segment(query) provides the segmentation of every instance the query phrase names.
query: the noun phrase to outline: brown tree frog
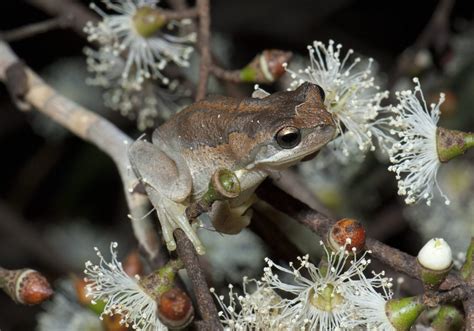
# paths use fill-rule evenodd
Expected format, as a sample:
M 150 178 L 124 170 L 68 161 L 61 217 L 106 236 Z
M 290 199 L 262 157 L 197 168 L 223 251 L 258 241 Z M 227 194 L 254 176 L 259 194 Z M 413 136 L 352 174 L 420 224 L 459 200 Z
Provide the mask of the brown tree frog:
M 219 201 L 215 203 L 209 215 L 216 230 L 223 233 L 237 233 L 249 224 L 252 212 L 250 208 L 255 199 L 254 191 L 270 172 L 284 169 L 315 153 L 323 146 L 333 139 L 336 133 L 336 127 L 332 116 L 324 107 L 324 93 L 320 87 L 308 82 L 293 91 L 283 91 L 261 98 L 250 98 L 240 99 L 218 96 L 195 103 L 175 115 L 154 131 L 151 144 L 141 139 L 130 145 L 129 154 L 134 169 L 138 176 L 153 194 L 164 239 L 169 250 L 177 248 L 172 232 L 179 227 L 183 230 L 194 245 L 198 253 L 204 254 L 205 250 L 185 214 L 186 207 L 203 196 L 207 190 L 210 179 L 217 169 L 224 168 L 235 172 L 240 182 L 241 193 L 237 198 L 226 201 Z

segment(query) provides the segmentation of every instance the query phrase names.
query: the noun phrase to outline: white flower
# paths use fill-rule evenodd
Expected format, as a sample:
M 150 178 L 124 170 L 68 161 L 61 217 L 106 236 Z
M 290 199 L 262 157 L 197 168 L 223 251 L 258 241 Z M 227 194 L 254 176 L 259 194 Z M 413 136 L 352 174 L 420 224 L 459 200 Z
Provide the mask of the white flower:
M 403 91 L 396 94 L 400 104 L 394 110 L 397 114 L 393 122 L 400 140 L 389 150 L 391 165 L 388 170 L 395 172 L 398 183 L 398 194 L 406 196 L 405 202 L 409 204 L 418 202 L 424 198 L 429 206 L 433 197 L 433 192 L 436 187 L 445 200 L 446 205 L 450 203 L 448 198 L 442 191 L 437 180 L 438 169 L 441 164 L 437 151 L 437 125 L 440 114 L 440 106 L 444 101 L 444 94 L 441 93 L 439 103 L 430 105 L 431 111 L 427 107 L 418 78 L 413 78 L 416 85 L 414 91 Z
M 406 207 L 404 213 L 412 226 L 414 226 L 422 236 L 423 240 L 427 241 L 434 237 L 443 237 L 450 245 L 453 252 L 465 251 L 471 240 L 471 236 L 474 232 L 474 224 L 473 220 L 474 210 L 474 199 L 472 199 L 474 192 L 474 164 L 465 159 L 460 159 L 455 162 L 449 162 L 443 165 L 443 170 L 439 174 L 438 180 L 445 193 L 451 198 L 451 204 L 445 207 L 442 196 L 435 196 L 432 202 L 432 207 L 425 204 L 418 204 Z
M 141 89 L 128 88 L 119 86 L 107 89 L 104 95 L 104 104 L 111 109 L 120 112 L 121 115 L 133 120 L 136 119 L 138 130 L 143 131 L 149 128 L 156 127 L 158 123 L 167 119 L 179 110 L 186 96 L 188 96 L 187 91 L 182 88 L 176 83 L 171 82 L 166 89 L 158 86 L 152 81 L 146 80 L 142 85 Z M 182 98 L 179 103 L 178 98 Z
M 285 298 L 270 307 L 279 313 L 277 321 L 286 322 L 291 321 L 291 325 L 295 327 L 321 331 L 325 330 L 348 329 L 349 326 L 364 325 L 365 317 L 359 315 L 355 306 L 350 298 L 358 293 L 368 291 L 374 287 L 389 287 L 389 281 L 382 282 L 380 275 L 373 278 L 366 278 L 363 273 L 370 261 L 365 258 L 365 253 L 358 259 L 355 254 L 348 253 L 344 246 L 336 253 L 326 251 L 326 259 L 319 268 L 308 261 L 308 256 L 299 259 L 301 265 L 297 268 L 290 264 L 291 270 L 275 264 L 271 260 L 267 260 L 268 267 L 264 269 L 264 282 L 275 291 L 284 293 L 283 297 L 293 296 L 293 298 Z M 279 278 L 291 276 L 292 282 L 288 283 Z M 273 274 L 273 268 L 277 269 L 283 275 Z
M 133 329 L 149 331 L 153 330 L 160 331 L 168 330 L 159 320 L 156 314 L 157 308 L 157 303 L 138 283 L 139 277 L 132 278 L 125 273 L 121 263 L 117 259 L 117 254 L 116 249 L 118 245 L 115 241 L 110 244 L 111 262 L 106 262 L 100 251 L 96 247 L 95 249 L 100 260 L 99 265 L 94 265 L 91 261 L 86 262 L 85 267 L 86 281 L 90 283 L 86 286 L 87 296 L 92 298 L 94 304 L 94 300 L 102 300 L 106 301 L 106 305 L 102 314 L 118 314 L 122 315 L 122 321 L 126 326 L 131 325 Z
M 313 46 L 308 46 L 310 61 L 310 65 L 306 69 L 295 72 L 288 70 L 292 75 L 293 80 L 292 87 L 296 87 L 307 81 L 320 85 L 324 90 L 326 95 L 325 104 L 329 112 L 335 115 L 339 131 L 341 135 L 339 139 L 343 154 L 348 155 L 352 152 L 351 145 L 356 145 L 359 150 L 365 151 L 369 149 L 374 150 L 372 136 L 376 135 L 377 139 L 384 145 L 386 139 L 392 139 L 381 127 L 375 128 L 381 123 L 378 117 L 389 108 L 381 106 L 382 100 L 388 97 L 388 91 L 379 92 L 379 87 L 374 84 L 374 78 L 371 71 L 373 60 L 369 59 L 365 69 L 360 69 L 358 65 L 362 60 L 356 57 L 353 62 L 349 62 L 354 50 L 349 50 L 345 55 L 341 57 L 341 44 L 334 45 L 334 40 L 330 40 L 327 46 L 321 42 L 315 41 Z M 338 144 L 336 140 L 333 145 Z
M 94 4 L 90 5 L 103 19 L 96 25 L 89 22 L 85 28 L 89 41 L 99 43 L 98 53 L 88 52 L 88 61 L 89 69 L 98 73 L 100 79 L 108 79 L 108 72 L 115 72 L 114 66 L 122 61 L 119 57 L 123 56 L 124 66 L 121 75 L 123 84 L 134 84 L 139 86 L 147 78 L 160 78 L 166 85 L 168 80 L 161 72 L 170 61 L 180 66 L 188 66 L 188 58 L 193 49 L 188 45 L 184 44 L 195 40 L 195 34 L 179 37 L 158 31 L 145 36 L 138 31 L 134 19 L 139 10 L 156 9 L 157 0 L 101 0 L 114 14 L 107 14 Z M 168 24 L 171 28 L 178 23 Z
M 446 269 L 451 266 L 453 260 L 452 255 L 451 248 L 445 240 L 441 238 L 433 238 L 426 243 L 419 252 L 418 256 L 418 260 L 421 265 L 428 269 L 437 271 Z
M 355 306 L 353 308 L 356 314 L 354 318 L 350 319 L 347 324 L 347 328 L 351 329 L 364 327 L 363 330 L 386 331 L 395 331 L 395 329 L 388 318 L 385 310 L 387 301 L 391 299 L 393 295 L 390 289 L 392 287 L 391 280 L 384 277 L 384 273 L 382 272 L 378 274 L 374 274 L 372 278 L 369 279 L 362 277 L 360 281 L 369 283 L 365 286 L 358 286 L 357 291 L 348 291 L 345 298 Z M 375 291 L 378 287 L 379 291 Z
M 244 276 L 243 283 L 243 295 L 238 295 L 234 290 L 232 285 L 229 285 L 229 304 L 224 304 L 224 296 L 217 296 L 214 289 L 211 289 L 219 304 L 222 310 L 219 313 L 220 320 L 224 326 L 226 331 L 241 331 L 280 329 L 285 329 L 283 325 L 277 325 L 278 312 L 270 307 L 278 302 L 282 299 L 272 290 L 263 283 L 254 279 L 250 280 Z M 251 291 L 249 287 L 253 288 Z M 286 327 L 290 326 L 288 323 Z

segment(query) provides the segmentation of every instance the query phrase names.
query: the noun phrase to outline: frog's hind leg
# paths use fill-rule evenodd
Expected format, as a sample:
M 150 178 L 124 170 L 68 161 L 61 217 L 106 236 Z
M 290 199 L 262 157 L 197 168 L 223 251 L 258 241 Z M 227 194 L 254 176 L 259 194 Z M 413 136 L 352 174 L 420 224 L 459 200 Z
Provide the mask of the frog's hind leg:
M 143 140 L 138 140 L 129 146 L 128 153 L 133 169 L 142 182 L 147 186 L 151 187 L 169 199 L 176 202 L 183 202 L 188 198 L 192 190 L 192 178 L 186 163 L 178 154 L 173 159 L 164 152 L 158 146 Z
M 176 243 L 173 236 L 173 232 L 178 228 L 182 229 L 193 244 L 199 254 L 204 254 L 205 250 L 196 233 L 185 215 L 185 210 L 187 205 L 186 201 L 189 197 L 192 189 L 192 178 L 186 163 L 178 154 L 171 158 L 156 145 L 142 140 L 138 140 L 131 145 L 128 152 L 133 169 L 144 185 L 149 198 L 156 209 L 160 222 L 164 239 L 169 250 L 171 251 L 176 249 Z

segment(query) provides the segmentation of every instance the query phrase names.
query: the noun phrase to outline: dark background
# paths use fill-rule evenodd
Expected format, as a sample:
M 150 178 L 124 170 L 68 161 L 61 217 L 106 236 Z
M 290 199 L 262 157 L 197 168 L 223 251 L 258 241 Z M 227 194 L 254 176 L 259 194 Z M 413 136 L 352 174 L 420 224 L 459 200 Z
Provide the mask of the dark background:
M 113 163 L 99 150 L 71 135 L 62 133 L 58 130 L 47 133 L 31 125 L 42 120 L 33 112 L 21 112 L 12 104 L 4 87 L 0 87 L 0 265 L 10 269 L 28 266 L 42 271 L 51 279 L 56 279 L 67 270 L 66 262 L 50 247 L 48 234 L 51 228 L 66 227 L 71 220 L 84 219 L 102 234 L 121 237 L 133 244 L 126 217 L 127 212 L 119 177 Z M 390 75 L 400 53 L 414 42 L 429 20 L 437 1 L 359 1 L 341 0 L 331 1 L 297 0 L 293 1 L 279 0 L 216 0 L 211 2 L 212 31 L 220 33 L 232 46 L 228 63 L 236 68 L 245 64 L 263 48 L 282 48 L 306 55 L 306 45 L 315 40 L 326 41 L 330 38 L 377 60 L 381 71 Z M 370 156 L 363 171 L 353 182 L 354 188 L 359 188 L 371 176 L 375 194 L 379 195 L 378 204 L 364 204 L 364 196 L 358 196 L 347 203 L 359 206 L 366 215 L 376 215 L 373 219 L 383 219 L 383 215 L 398 217 L 399 221 L 392 231 L 381 231 L 384 241 L 415 255 L 421 242 L 418 234 L 404 223 L 396 195 L 395 182 L 392 176 L 382 175 Z M 60 59 L 81 56 L 85 41 L 71 30 L 58 30 L 13 43 L 12 47 L 27 64 L 40 73 L 49 65 Z M 35 325 L 35 315 L 41 308 L 16 306 L 0 292 L 0 330 L 32 330 Z M 45 14 L 20 1 L 0 1 L 0 32 L 48 18 Z M 459 34 L 472 25 L 474 1 L 466 0 L 456 2 L 450 26 L 453 35 Z M 102 113 L 133 136 L 139 136 L 134 123 L 101 108 Z M 450 47 L 435 54 L 435 64 L 430 70 L 443 76 L 443 61 L 450 56 Z M 80 76 L 64 71 L 62 77 L 82 84 Z M 472 108 L 467 121 L 459 120 L 463 127 L 472 127 Z

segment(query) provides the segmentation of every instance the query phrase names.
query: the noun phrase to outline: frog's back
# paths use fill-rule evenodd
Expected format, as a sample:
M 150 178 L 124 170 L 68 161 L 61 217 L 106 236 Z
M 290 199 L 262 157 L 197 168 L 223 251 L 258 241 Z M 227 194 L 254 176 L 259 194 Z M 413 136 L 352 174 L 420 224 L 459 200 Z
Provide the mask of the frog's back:
M 168 141 L 172 137 L 174 143 L 185 149 L 194 149 L 204 146 L 213 147 L 227 143 L 229 136 L 232 132 L 244 133 L 249 137 L 253 137 L 260 130 L 263 123 L 270 121 L 279 121 L 284 117 L 294 115 L 289 113 L 301 101 L 286 97 L 281 93 L 276 93 L 264 99 L 246 98 L 241 99 L 221 96 L 212 96 L 202 101 L 194 103 L 172 117 L 154 132 L 154 141 Z M 292 100 L 295 105 L 280 107 L 274 107 L 279 104 L 286 104 Z

